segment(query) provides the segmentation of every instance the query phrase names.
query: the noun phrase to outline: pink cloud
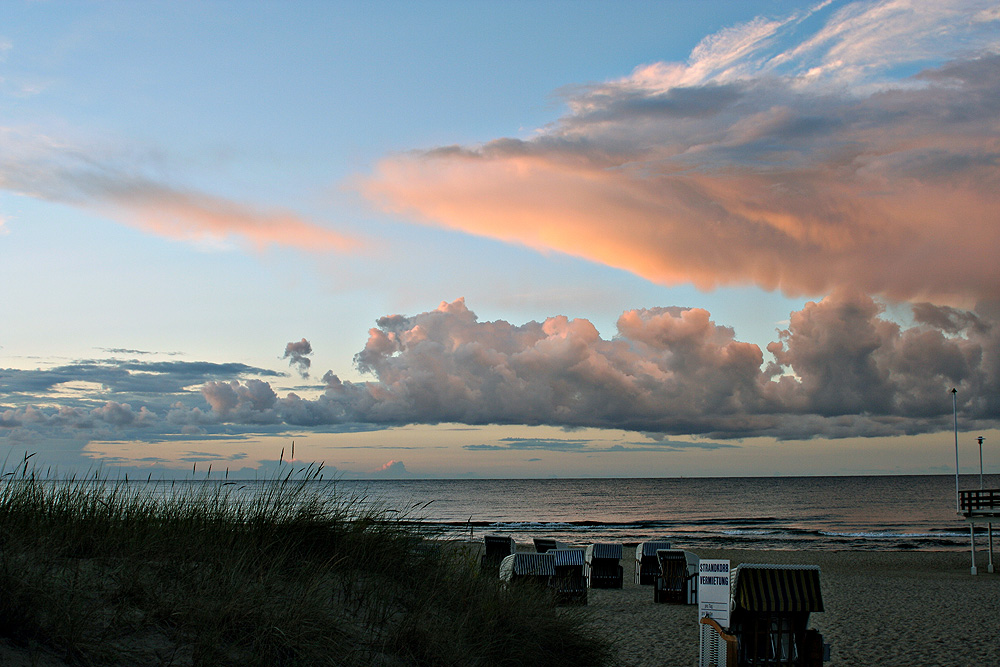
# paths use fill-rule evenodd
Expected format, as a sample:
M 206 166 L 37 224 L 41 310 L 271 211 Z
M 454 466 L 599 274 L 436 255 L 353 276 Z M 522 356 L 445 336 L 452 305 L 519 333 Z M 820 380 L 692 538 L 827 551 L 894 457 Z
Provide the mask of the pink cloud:
M 759 346 L 737 340 L 733 329 L 716 323 L 704 309 L 675 307 L 628 310 L 620 316 L 617 337 L 603 340 L 590 321 L 557 316 L 516 326 L 501 320 L 482 323 L 461 299 L 417 315 L 382 317 L 356 359 L 359 369 L 374 376 L 374 382 L 349 383 L 328 374 L 326 394 L 315 401 L 281 398 L 279 410 L 288 423 L 315 424 L 334 421 L 384 423 L 546 424 L 567 427 L 592 427 L 728 438 L 761 435 L 785 438 L 872 436 L 933 431 L 949 427 L 950 405 L 946 393 L 952 386 L 960 389 L 962 418 L 969 423 L 994 424 L 1000 365 L 996 362 L 1000 327 L 988 308 L 980 314 L 923 303 L 913 309 L 917 325 L 906 329 L 882 316 L 883 306 L 864 293 L 842 289 L 791 314 L 789 327 L 768 348 L 777 361 L 766 365 Z
M 43 136 L 0 128 L 0 189 L 44 200 L 98 211 L 118 221 L 146 232 L 174 240 L 212 245 L 243 244 L 259 251 L 271 246 L 284 246 L 312 252 L 347 252 L 360 246 L 360 241 L 286 210 L 263 207 L 192 189 L 174 186 L 152 177 L 143 169 L 119 155 L 93 148 L 80 148 Z
M 701 288 L 750 284 L 795 295 L 820 295 L 842 285 L 895 299 L 946 301 L 967 306 L 994 293 L 1000 281 L 1000 265 L 991 257 L 1000 245 L 1000 148 L 995 127 L 995 101 L 1000 92 L 1000 40 L 988 20 L 950 25 L 949 39 L 938 38 L 939 53 L 879 46 L 878 34 L 857 18 L 868 5 L 837 13 L 814 41 L 767 58 L 773 35 L 796 22 L 753 22 L 705 41 L 686 63 L 641 66 L 628 78 L 576 91 L 568 101 L 569 113 L 528 140 L 498 139 L 479 146 L 441 148 L 386 157 L 358 187 L 377 207 L 426 223 L 547 251 L 565 253 L 623 269 L 662 284 L 692 283 Z M 959 8 L 948 3 L 939 8 L 891 8 L 893 40 L 908 33 L 928 46 L 928 27 L 955 20 Z M 935 59 L 941 63 L 903 81 L 878 77 L 890 68 Z M 986 53 L 945 62 L 951 38 L 967 51 L 976 44 Z M 821 76 L 803 60 L 807 55 L 829 71 Z
M 244 241 L 259 251 L 271 246 L 285 246 L 313 252 L 333 251 L 346 252 L 359 246 L 357 241 L 302 218 L 289 211 L 263 210 L 244 204 L 206 194 L 185 192 L 142 181 L 138 187 L 108 192 L 105 201 L 98 201 L 98 208 L 106 208 L 110 203 L 111 213 L 125 222 L 151 233 L 179 241 L 209 242 Z

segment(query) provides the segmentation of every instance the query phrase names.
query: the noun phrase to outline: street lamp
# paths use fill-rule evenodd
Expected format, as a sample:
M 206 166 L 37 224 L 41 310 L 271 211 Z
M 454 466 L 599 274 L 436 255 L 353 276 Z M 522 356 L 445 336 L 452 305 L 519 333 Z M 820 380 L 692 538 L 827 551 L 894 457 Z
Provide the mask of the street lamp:
M 957 411 L 957 389 L 953 388 L 951 391 L 953 398 L 954 430 L 955 453 L 956 469 L 955 477 L 956 487 L 956 512 L 961 513 L 959 497 L 959 467 L 958 444 Z
M 982 446 L 984 438 L 981 435 L 977 438 L 979 446 L 980 470 L 980 489 L 983 490 L 984 489 L 983 476 L 983 469 Z

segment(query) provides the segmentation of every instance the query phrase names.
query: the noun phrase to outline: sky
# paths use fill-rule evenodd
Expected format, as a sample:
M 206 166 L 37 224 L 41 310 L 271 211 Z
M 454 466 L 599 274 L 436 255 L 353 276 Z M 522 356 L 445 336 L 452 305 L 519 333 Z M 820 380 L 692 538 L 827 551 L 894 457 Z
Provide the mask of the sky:
M 1000 2 L 979 0 L 563 2 L 71 2 L 15 0 L 0 5 L 0 453 L 8 470 L 24 458 L 59 474 L 262 476 L 288 465 L 319 463 L 341 478 L 634 477 L 954 473 L 957 436 L 962 472 L 978 472 L 978 435 L 987 472 L 1000 470 L 1000 354 Z

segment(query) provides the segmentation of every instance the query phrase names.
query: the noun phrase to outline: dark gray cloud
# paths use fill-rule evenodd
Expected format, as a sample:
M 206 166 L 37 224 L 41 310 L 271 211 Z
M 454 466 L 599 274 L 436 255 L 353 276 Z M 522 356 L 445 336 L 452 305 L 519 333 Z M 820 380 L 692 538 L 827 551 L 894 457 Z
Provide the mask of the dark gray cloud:
M 287 343 L 284 353 L 283 358 L 289 359 L 289 365 L 297 368 L 297 369 L 302 378 L 309 378 L 309 369 L 311 365 L 311 360 L 308 355 L 312 354 L 312 346 L 304 337 L 300 341 Z
M 514 438 L 504 438 L 499 441 L 500 444 L 481 444 L 465 445 L 463 449 L 474 451 L 527 451 L 538 450 L 564 452 L 579 452 L 586 451 L 589 440 L 552 439 Z
M 171 361 L 164 362 L 108 359 L 81 361 L 48 369 L 0 369 L 0 433 L 9 441 L 37 447 L 59 442 L 71 449 L 96 439 L 112 440 L 138 438 L 148 442 L 197 437 L 201 439 L 238 438 L 246 431 L 245 427 L 234 428 L 211 411 L 211 405 L 198 387 L 209 387 L 221 377 L 231 382 L 244 378 L 252 379 L 282 377 L 283 373 L 237 363 L 222 363 Z M 260 419 L 260 401 L 253 403 L 251 399 L 257 386 L 248 380 L 249 389 L 241 385 L 240 398 L 254 406 L 253 418 Z M 279 434 L 287 427 L 275 422 L 266 427 Z M 232 415 L 246 413 L 235 408 Z
M 471 451 L 540 451 L 582 453 L 588 454 L 608 452 L 651 452 L 678 451 L 688 449 L 705 449 L 736 448 L 736 445 L 704 441 L 674 441 L 662 438 L 654 438 L 647 442 L 633 442 L 609 445 L 584 439 L 530 438 L 502 438 L 495 444 L 480 444 L 466 445 L 462 448 Z
M 220 378 L 231 379 L 251 376 L 272 377 L 283 377 L 283 373 L 238 363 L 189 362 L 181 361 L 152 362 L 107 359 L 81 361 L 48 369 L 23 370 L 19 369 L 0 369 L 0 399 L 17 394 L 36 395 L 50 391 L 68 382 L 87 382 L 97 384 L 107 391 L 117 394 L 147 394 L 158 395 L 183 392 L 185 387 Z

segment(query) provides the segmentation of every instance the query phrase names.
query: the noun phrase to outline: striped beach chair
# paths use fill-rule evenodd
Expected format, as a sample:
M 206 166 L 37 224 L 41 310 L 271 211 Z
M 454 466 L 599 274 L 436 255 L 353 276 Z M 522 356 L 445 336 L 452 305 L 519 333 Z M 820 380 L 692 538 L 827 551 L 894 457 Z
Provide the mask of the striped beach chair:
M 508 556 L 516 552 L 516 546 L 514 540 L 508 536 L 486 535 L 484 539 L 485 551 L 481 558 L 481 567 L 482 571 L 496 573 L 503 559 Z
M 589 588 L 623 588 L 623 568 L 620 562 L 623 554 L 623 548 L 621 544 L 613 543 L 594 543 L 587 547 L 585 553 L 585 574 Z
M 655 540 L 641 543 L 637 545 L 635 557 L 635 583 L 642 585 L 653 585 L 660 571 L 660 567 L 656 555 L 657 550 L 666 549 L 671 549 L 671 542 L 663 540 Z
M 555 593 L 557 604 L 587 604 L 587 591 L 586 578 L 584 574 L 585 564 L 585 549 L 552 549 L 545 553 L 552 555 L 554 561 L 555 573 L 551 581 L 551 585 Z
M 545 553 L 550 550 L 555 549 L 565 548 L 566 545 L 554 539 L 548 538 L 533 538 L 533 543 L 537 553 Z
M 656 554 L 659 565 L 659 572 L 656 578 L 654 588 L 654 602 L 659 603 L 692 604 L 697 603 L 698 567 L 701 559 L 694 553 L 677 549 L 659 549 Z
M 533 584 L 543 588 L 548 587 L 556 573 L 555 560 L 551 553 L 540 554 L 536 553 L 521 552 L 508 555 L 501 561 L 499 569 L 499 576 L 502 581 L 519 584 L 524 583 Z
M 720 667 L 821 667 L 828 651 L 819 632 L 807 628 L 810 613 L 823 611 L 819 566 L 810 565 L 784 565 L 742 564 L 733 571 L 730 624 L 728 629 L 721 628 L 710 618 L 701 619 L 702 632 L 708 634 L 708 641 L 703 641 L 702 664 L 707 666 L 705 645 L 711 647 L 716 654 L 714 659 Z

